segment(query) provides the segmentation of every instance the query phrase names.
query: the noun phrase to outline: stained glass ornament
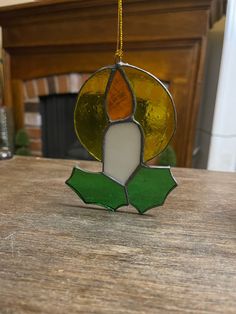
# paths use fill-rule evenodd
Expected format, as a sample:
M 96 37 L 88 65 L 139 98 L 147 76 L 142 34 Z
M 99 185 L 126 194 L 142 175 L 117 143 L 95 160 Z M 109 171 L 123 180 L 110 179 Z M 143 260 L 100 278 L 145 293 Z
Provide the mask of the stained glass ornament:
M 75 167 L 70 177 L 66 182 L 86 204 L 97 204 L 114 211 L 123 206 L 131 205 L 136 208 L 138 212 L 142 214 L 151 208 L 162 205 L 170 191 L 178 185 L 172 175 L 169 167 L 155 167 L 147 166 L 146 162 L 158 155 L 166 148 L 173 136 L 176 126 L 176 114 L 174 105 L 171 95 L 161 81 L 151 74 L 137 67 L 122 62 L 122 14 L 122 0 L 119 0 L 118 21 L 120 39 L 116 54 L 117 58 L 115 64 L 101 69 L 94 73 L 84 84 L 80 90 L 74 113 L 74 124 L 78 138 L 87 151 L 103 164 L 102 172 L 94 173 Z
M 176 127 L 176 115 L 172 97 L 161 81 L 149 73 L 137 67 L 127 64 L 119 63 L 120 67 L 125 74 L 133 91 L 134 99 L 136 105 L 136 109 L 134 115 L 135 119 L 142 127 L 145 135 L 144 152 L 144 160 L 145 162 L 160 154 L 166 147 L 172 138 Z M 83 85 L 79 93 L 75 111 L 75 130 L 80 141 L 90 154 L 100 161 L 102 160 L 102 149 L 104 129 L 108 127 L 109 121 L 104 104 L 106 89 L 112 70 L 114 71 L 116 64 L 99 70 L 92 75 L 90 79 Z

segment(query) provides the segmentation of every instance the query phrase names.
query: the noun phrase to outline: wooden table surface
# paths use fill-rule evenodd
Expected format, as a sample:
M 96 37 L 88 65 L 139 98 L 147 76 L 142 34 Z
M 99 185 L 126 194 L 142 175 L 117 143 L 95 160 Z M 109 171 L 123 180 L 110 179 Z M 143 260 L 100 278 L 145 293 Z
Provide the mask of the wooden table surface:
M 211 172 L 187 169 L 173 169 L 179 185 L 171 194 L 163 207 L 155 208 L 144 215 L 139 215 L 131 208 L 125 208 L 116 213 L 111 213 L 103 209 L 85 205 L 64 183 L 70 174 L 75 161 L 55 160 L 19 157 L 8 161 L 0 161 L 0 313 L 126 313 L 236 313 L 236 174 Z M 80 166 L 96 171 L 99 164 L 90 162 L 79 162 Z

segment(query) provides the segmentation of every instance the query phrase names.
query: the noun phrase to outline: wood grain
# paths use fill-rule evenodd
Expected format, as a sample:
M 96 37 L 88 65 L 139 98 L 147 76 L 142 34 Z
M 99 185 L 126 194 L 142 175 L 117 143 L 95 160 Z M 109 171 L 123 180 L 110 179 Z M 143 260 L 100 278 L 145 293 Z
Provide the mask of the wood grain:
M 125 208 L 114 214 L 93 206 L 86 206 L 63 182 L 69 177 L 73 165 L 78 164 L 91 170 L 98 170 L 98 164 L 91 162 L 81 162 L 32 158 L 16 158 L 0 163 L 0 313 L 142 313 L 236 313 L 236 175 L 234 174 L 185 169 L 173 169 L 179 185 L 171 194 L 163 207 L 153 209 L 145 215 L 139 215 L 131 208 Z
M 18 131 L 18 129 L 24 128 L 24 114 L 25 110 L 24 105 L 24 97 L 23 84 L 22 80 L 12 80 L 12 93 L 14 114 L 15 127 Z

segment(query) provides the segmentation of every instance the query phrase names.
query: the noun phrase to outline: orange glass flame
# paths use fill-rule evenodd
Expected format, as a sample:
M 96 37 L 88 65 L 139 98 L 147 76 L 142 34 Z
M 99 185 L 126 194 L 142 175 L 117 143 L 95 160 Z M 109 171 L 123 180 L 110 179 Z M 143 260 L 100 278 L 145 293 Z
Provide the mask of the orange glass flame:
M 119 70 L 116 70 L 115 74 L 114 75 L 109 89 L 107 95 L 107 113 L 111 121 L 112 120 L 121 120 L 127 118 L 132 115 L 133 111 L 133 99 L 132 94 L 129 88 L 128 84 Z

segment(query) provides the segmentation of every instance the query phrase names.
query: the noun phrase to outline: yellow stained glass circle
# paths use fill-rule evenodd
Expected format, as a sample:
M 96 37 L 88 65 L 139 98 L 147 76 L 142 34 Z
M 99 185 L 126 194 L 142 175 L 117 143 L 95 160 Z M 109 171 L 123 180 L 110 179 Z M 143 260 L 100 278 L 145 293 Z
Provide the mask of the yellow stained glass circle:
M 171 97 L 168 91 L 160 81 L 149 73 L 141 69 L 125 64 L 121 65 L 127 77 L 136 99 L 136 110 L 134 114 L 135 119 L 139 122 L 143 129 L 144 133 L 144 162 L 151 159 L 162 152 L 166 148 L 174 133 L 176 125 L 175 108 Z M 111 73 L 112 67 L 108 67 L 97 71 L 87 80 L 80 90 L 75 110 L 74 119 L 75 127 L 78 138 L 84 147 L 98 160 L 102 160 L 102 151 L 104 132 L 109 124 L 107 113 L 106 114 L 104 103 L 106 95 L 107 86 Z
M 144 132 L 144 161 L 149 160 L 158 155 L 167 147 L 175 131 L 176 125 L 176 116 L 174 104 L 171 95 L 163 84 L 155 77 L 149 73 L 141 69 L 135 67 L 123 65 L 123 68 L 129 80 L 135 96 L 137 105 L 135 115 L 134 113 L 135 120 L 141 124 Z
M 74 123 L 77 136 L 81 143 L 92 156 L 99 160 L 102 160 L 102 150 L 104 131 L 108 125 L 109 121 L 106 113 L 104 104 L 106 87 L 111 73 L 111 69 L 105 68 L 93 74 L 85 83 L 82 87 L 79 93 L 77 103 L 75 108 L 74 117 Z

